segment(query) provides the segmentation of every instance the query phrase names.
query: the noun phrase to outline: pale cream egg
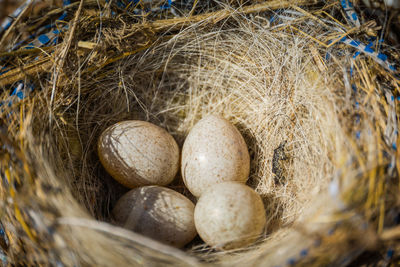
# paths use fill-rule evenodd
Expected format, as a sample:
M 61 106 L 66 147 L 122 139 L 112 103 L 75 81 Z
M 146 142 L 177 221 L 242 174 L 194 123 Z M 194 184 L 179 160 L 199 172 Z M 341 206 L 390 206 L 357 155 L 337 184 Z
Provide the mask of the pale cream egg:
M 112 217 L 115 223 L 120 226 L 172 246 L 181 247 L 190 242 L 197 234 L 194 223 L 194 204 L 187 198 L 183 195 L 175 191 L 168 188 L 157 186 L 145 186 L 139 188 L 133 189 L 125 194 L 119 199 L 112 212 Z
M 106 129 L 101 135 L 98 142 L 98 153 L 101 163 L 109 174 L 120 183 L 127 187 L 132 188 L 143 185 L 167 185 L 174 179 L 179 167 L 179 148 L 173 137 L 164 129 L 148 122 L 135 120 L 119 122 Z
M 248 180 L 250 165 L 250 159 L 246 143 L 237 128 L 228 121 L 220 116 L 216 115 L 209 115 L 199 121 L 190 131 L 183 145 L 181 170 L 183 179 L 185 184 L 192 194 L 199 198 L 205 189 L 215 184 L 226 181 L 235 181 L 244 183 Z
M 241 183 L 233 182 L 223 182 L 208 188 L 202 195 L 196 205 L 194 215 L 197 232 L 204 241 L 213 248 L 225 250 L 243 247 L 250 244 L 256 240 L 264 230 L 266 219 L 264 206 L 260 196 L 251 188 Z

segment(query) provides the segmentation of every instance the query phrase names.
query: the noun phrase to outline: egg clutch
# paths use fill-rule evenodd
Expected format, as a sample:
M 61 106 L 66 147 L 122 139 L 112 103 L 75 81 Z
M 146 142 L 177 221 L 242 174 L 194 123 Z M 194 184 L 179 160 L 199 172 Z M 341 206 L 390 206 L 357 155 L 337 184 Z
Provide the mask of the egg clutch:
M 101 135 L 98 142 L 98 152 L 99 158 L 106 171 L 118 182 L 131 189 L 118 200 L 112 211 L 112 222 L 117 225 L 157 240 L 166 244 L 180 248 L 186 245 L 198 234 L 205 243 L 216 249 L 225 250 L 243 247 L 255 241 L 264 230 L 266 219 L 263 203 L 259 195 L 245 184 L 250 173 L 250 158 L 246 144 L 238 129 L 225 119 L 216 115 L 208 115 L 199 121 L 188 134 L 183 145 L 181 161 L 179 148 L 173 137 L 164 129 L 148 122 L 135 120 L 119 122 L 107 128 Z M 185 196 L 165 186 L 174 180 L 180 167 L 184 184 L 197 199 L 196 205 Z

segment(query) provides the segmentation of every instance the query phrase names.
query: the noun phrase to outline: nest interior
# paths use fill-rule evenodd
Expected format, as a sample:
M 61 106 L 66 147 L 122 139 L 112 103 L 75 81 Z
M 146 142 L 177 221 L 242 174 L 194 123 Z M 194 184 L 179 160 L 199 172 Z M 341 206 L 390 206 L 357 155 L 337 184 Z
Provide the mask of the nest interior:
M 10 228 L 10 260 L 29 264 L 53 261 L 69 264 L 124 264 L 197 265 L 209 263 L 227 265 L 243 263 L 264 264 L 284 263 L 306 248 L 306 255 L 319 255 L 318 264 L 356 255 L 377 240 L 375 228 L 379 226 L 378 202 L 370 200 L 380 184 L 391 177 L 385 167 L 392 159 L 393 152 L 385 141 L 384 132 L 395 123 L 388 120 L 393 111 L 385 99 L 390 88 L 398 87 L 398 81 L 392 80 L 378 64 L 366 57 L 351 60 L 354 52 L 345 47 L 329 52 L 331 59 L 326 61 L 323 56 L 328 51 L 309 39 L 328 40 L 335 37 L 333 29 L 314 19 L 309 12 L 299 17 L 290 12 L 281 17 L 282 23 L 274 25 L 263 17 L 272 6 L 253 12 L 259 5 L 244 6 L 242 11 L 236 11 L 232 2 L 221 10 L 207 15 L 193 15 L 190 23 L 172 19 L 129 24 L 137 18 L 106 16 L 101 23 L 87 10 L 78 8 L 76 17 L 83 16 L 66 33 L 62 43 L 54 48 L 54 55 L 40 53 L 39 58 L 52 59 L 47 67 L 26 75 L 25 80 L 32 80 L 41 89 L 32 91 L 29 98 L 7 108 L 8 117 L 2 118 L 8 130 L 9 142 L 15 156 L 7 164 L 13 166 L 8 185 L 2 188 L 6 217 L 23 228 Z M 97 156 L 96 145 L 101 132 L 113 123 L 129 119 L 145 120 L 165 128 L 182 147 L 185 137 L 196 122 L 207 114 L 220 114 L 234 124 L 245 138 L 251 157 L 251 170 L 248 182 L 263 198 L 267 216 L 266 230 L 257 242 L 249 247 L 234 251 L 217 251 L 196 240 L 180 251 L 157 243 L 109 224 L 110 211 L 120 196 L 127 190 L 112 179 L 102 167 Z M 169 187 L 191 197 L 179 175 Z M 338 17 L 339 7 L 331 3 L 317 8 Z M 338 216 L 345 208 L 351 206 L 352 216 Z M 350 77 L 346 71 L 350 63 L 358 70 Z M 14 183 L 16 187 L 12 201 L 6 200 Z M 321 243 L 336 249 L 329 256 Z M 369 220 L 372 227 L 361 228 L 360 223 Z M 332 235 L 327 234 L 332 228 L 339 229 Z M 298 34 L 299 27 L 308 34 Z M 395 199 L 389 198 L 388 203 L 394 203 Z M 357 240 L 356 245 L 346 241 Z M 4 92 L 3 100 L 10 96 Z M 47 258 L 39 252 L 45 251 Z

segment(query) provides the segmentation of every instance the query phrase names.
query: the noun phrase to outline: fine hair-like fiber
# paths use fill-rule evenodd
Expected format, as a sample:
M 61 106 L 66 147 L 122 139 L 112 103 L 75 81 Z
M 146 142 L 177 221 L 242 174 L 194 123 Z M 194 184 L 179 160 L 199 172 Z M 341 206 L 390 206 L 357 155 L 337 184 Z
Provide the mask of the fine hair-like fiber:
M 1 160 L 5 183 L 1 185 L 2 220 L 9 238 L 7 257 L 10 262 L 24 265 L 47 264 L 117 266 L 137 265 L 162 266 L 212 265 L 241 266 L 247 265 L 272 266 L 298 263 L 306 266 L 334 264 L 343 265 L 366 249 L 374 249 L 380 241 L 381 221 L 387 207 L 397 202 L 395 191 L 384 185 L 398 182 L 395 174 L 387 168 L 396 153 L 386 142 L 388 127 L 397 128 L 397 120 L 388 119 L 395 111 L 388 100 L 388 94 L 398 88 L 399 82 L 377 63 L 366 56 L 353 59 L 354 51 L 342 44 L 326 48 L 315 41 L 327 42 L 339 34 L 333 16 L 339 14 L 339 6 L 332 1 L 326 5 L 281 15 L 282 24 L 274 24 L 262 15 L 277 8 L 272 6 L 252 12 L 263 4 L 241 5 L 234 2 L 215 7 L 217 11 L 194 15 L 186 21 L 176 19 L 131 23 L 131 17 L 105 18 L 100 28 L 84 8 L 76 13 L 81 19 L 71 26 L 64 36 L 62 43 L 54 47 L 54 54 L 40 53 L 40 59 L 50 58 L 48 65 L 26 74 L 38 88 L 22 101 L 5 108 L 2 114 L 2 140 L 4 155 Z M 149 121 L 166 129 L 181 147 L 186 136 L 197 121 L 207 114 L 219 114 L 236 126 L 244 137 L 251 155 L 251 169 L 248 183 L 263 199 L 267 217 L 266 229 L 257 242 L 245 248 L 225 252 L 209 247 L 198 238 L 181 250 L 170 247 L 110 224 L 110 212 L 119 197 L 127 190 L 112 179 L 102 167 L 97 156 L 96 145 L 101 132 L 113 123 L 129 119 Z M 178 175 L 170 187 L 193 199 Z M 319 18 L 318 9 L 332 15 Z M 282 3 L 282 13 L 291 6 Z M 350 64 L 354 70 L 351 75 L 348 71 Z M 9 94 L 3 93 L 2 99 L 8 99 Z M 324 58 L 327 52 L 331 59 Z

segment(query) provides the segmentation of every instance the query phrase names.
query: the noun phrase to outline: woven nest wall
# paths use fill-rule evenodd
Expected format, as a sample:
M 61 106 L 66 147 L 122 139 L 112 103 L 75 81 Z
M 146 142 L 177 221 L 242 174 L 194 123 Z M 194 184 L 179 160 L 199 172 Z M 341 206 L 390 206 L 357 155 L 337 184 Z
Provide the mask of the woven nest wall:
M 398 97 L 400 81 L 398 77 L 398 33 L 399 13 L 393 8 L 383 20 L 382 3 L 359 2 L 355 9 L 349 1 L 228 1 L 222 2 L 182 1 L 104 2 L 100 1 L 64 2 L 25 2 L 6 28 L 0 28 L 1 146 L 1 253 L 3 265 L 114 266 L 142 265 L 157 266 L 243 265 L 248 266 L 344 266 L 356 259 L 370 258 L 385 263 L 396 262 L 398 255 L 399 220 L 398 139 Z M 251 157 L 251 169 L 248 184 L 262 196 L 268 221 L 263 235 L 250 247 L 222 252 L 206 245 L 198 238 L 182 249 L 174 248 L 110 224 L 110 211 L 126 189 L 113 180 L 100 165 L 96 150 L 97 140 L 103 130 L 120 120 L 135 119 L 149 121 L 168 130 L 181 147 L 186 136 L 195 123 L 207 114 L 220 114 L 234 124 L 245 138 Z M 178 175 L 170 187 L 194 200 Z

